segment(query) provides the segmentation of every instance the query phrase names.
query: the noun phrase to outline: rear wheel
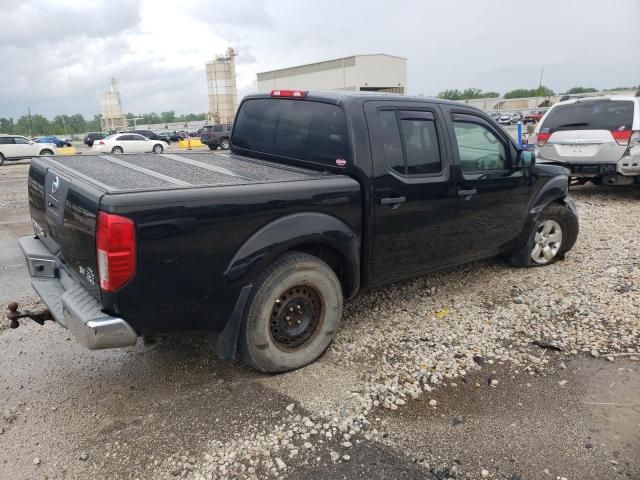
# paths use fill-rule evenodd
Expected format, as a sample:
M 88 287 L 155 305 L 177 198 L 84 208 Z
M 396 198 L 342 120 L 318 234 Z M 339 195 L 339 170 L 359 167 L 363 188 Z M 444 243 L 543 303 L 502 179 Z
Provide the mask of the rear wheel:
M 208 148 L 211 150 L 216 150 L 218 147 L 214 145 L 210 144 L 208 144 Z
M 546 207 L 540 214 L 535 227 L 526 245 L 520 250 L 512 255 L 510 262 L 513 266 L 526 267 L 545 266 L 564 258 L 565 254 L 575 245 L 579 231 L 578 218 L 570 209 L 563 205 L 554 204 Z
M 161 144 L 157 144 L 153 146 L 152 152 L 158 154 L 163 153 L 164 149 L 162 145 Z
M 122 154 L 123 152 L 123 151 L 122 147 L 118 146 L 116 146 L 112 148 L 111 153 L 114 154 Z
M 224 138 L 220 140 L 220 148 L 223 150 L 228 150 L 230 147 L 230 141 L 228 138 Z
M 0 153 L 0 166 L 2 166 L 4 164 L 5 160 L 4 154 Z
M 334 337 L 341 319 L 343 299 L 341 285 L 335 273 L 325 262 L 314 256 L 304 253 L 292 252 L 284 255 L 277 260 L 261 275 L 256 284 L 241 328 L 239 350 L 244 361 L 262 372 L 282 372 L 297 369 L 312 362 L 322 355 Z

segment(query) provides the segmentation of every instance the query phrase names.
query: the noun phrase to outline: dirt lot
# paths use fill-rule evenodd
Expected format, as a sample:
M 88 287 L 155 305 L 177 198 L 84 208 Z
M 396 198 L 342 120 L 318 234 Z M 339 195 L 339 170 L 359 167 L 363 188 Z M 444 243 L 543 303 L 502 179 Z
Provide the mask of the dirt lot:
M 362 294 L 347 307 L 344 327 L 323 359 L 297 372 L 265 377 L 236 363 L 219 361 L 208 351 L 206 340 L 196 335 L 167 338 L 121 350 L 90 352 L 79 346 L 67 331 L 49 322 L 43 328 L 32 322 L 0 333 L 0 479 L 302 478 L 478 479 L 562 479 L 640 478 L 640 365 L 637 354 L 640 342 L 640 249 L 636 246 L 640 227 L 640 188 L 584 187 L 572 191 L 581 212 L 581 234 L 576 246 L 563 262 L 542 269 L 516 270 L 498 261 L 484 262 Z M 0 307 L 13 298 L 35 303 L 15 240 L 31 232 L 25 188 L 28 165 L 13 164 L 0 168 Z M 536 340 L 548 341 L 554 349 L 531 345 Z

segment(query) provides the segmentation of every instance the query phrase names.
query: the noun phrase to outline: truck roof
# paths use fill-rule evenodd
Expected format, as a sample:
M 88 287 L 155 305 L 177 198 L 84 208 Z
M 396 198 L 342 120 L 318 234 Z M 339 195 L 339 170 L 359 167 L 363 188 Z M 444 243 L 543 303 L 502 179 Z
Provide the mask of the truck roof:
M 179 153 L 151 154 L 87 155 L 44 157 L 37 160 L 48 163 L 60 174 L 67 172 L 88 182 L 108 193 L 116 193 L 147 190 L 264 183 L 296 181 L 328 177 L 327 173 L 231 154 L 181 152 Z
M 416 96 L 382 92 L 362 91 L 336 90 L 307 90 L 306 99 L 338 104 L 349 100 L 362 101 L 378 101 L 383 100 L 407 102 L 424 102 L 453 105 L 462 105 L 479 110 L 478 108 L 473 105 L 455 101 L 432 97 Z M 273 98 L 270 93 L 254 93 L 244 97 L 245 99 L 258 98 Z M 281 97 L 285 99 L 291 97 Z

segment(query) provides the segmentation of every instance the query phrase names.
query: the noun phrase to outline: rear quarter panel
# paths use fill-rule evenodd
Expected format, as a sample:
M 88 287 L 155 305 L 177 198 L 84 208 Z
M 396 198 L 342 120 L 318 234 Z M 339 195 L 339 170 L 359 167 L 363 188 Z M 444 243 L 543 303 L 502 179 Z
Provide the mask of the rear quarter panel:
M 359 184 L 350 178 L 333 176 L 325 179 L 220 187 L 109 195 L 103 198 L 101 209 L 125 215 L 136 221 L 138 240 L 138 266 L 135 278 L 118 292 L 111 294 L 103 294 L 103 302 L 108 311 L 121 315 L 140 333 L 155 331 L 188 330 L 221 331 L 226 324 L 242 288 L 254 280 L 255 274 L 232 279 L 224 274 L 235 255 L 254 233 L 279 218 L 301 212 L 314 212 L 327 214 L 340 220 L 355 232 L 360 233 L 362 210 Z

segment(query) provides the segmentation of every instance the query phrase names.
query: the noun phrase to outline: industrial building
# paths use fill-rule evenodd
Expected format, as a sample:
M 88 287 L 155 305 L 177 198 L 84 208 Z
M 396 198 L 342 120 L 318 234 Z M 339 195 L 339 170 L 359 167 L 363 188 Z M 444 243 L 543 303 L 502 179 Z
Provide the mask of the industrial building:
M 214 60 L 206 63 L 206 71 L 208 91 L 210 121 L 215 124 L 224 124 L 233 122 L 237 106 L 237 94 L 235 64 L 235 58 L 237 54 L 232 48 L 228 48 L 225 55 L 216 56 Z
M 109 91 L 101 95 L 100 99 L 101 107 L 101 130 L 105 132 L 122 130 L 127 128 L 127 119 L 122 109 L 121 102 L 116 79 L 112 77 L 110 89 Z
M 276 89 L 287 89 L 316 90 L 320 89 L 339 90 L 374 91 L 405 94 L 407 73 L 407 59 L 401 57 L 384 54 L 371 54 L 367 55 L 358 55 L 315 63 L 259 73 L 257 77 L 258 91 L 266 92 Z

